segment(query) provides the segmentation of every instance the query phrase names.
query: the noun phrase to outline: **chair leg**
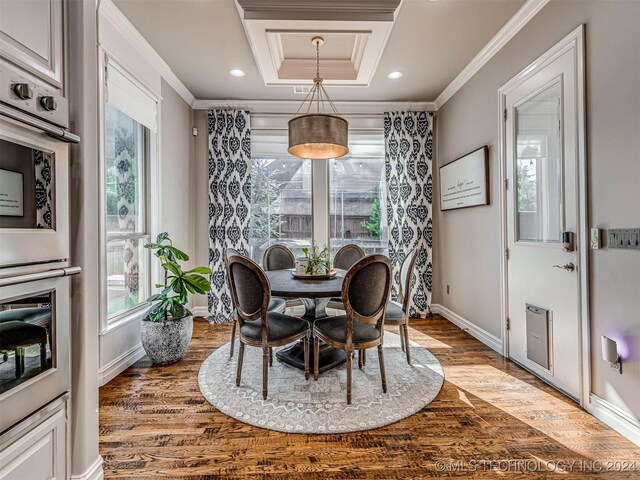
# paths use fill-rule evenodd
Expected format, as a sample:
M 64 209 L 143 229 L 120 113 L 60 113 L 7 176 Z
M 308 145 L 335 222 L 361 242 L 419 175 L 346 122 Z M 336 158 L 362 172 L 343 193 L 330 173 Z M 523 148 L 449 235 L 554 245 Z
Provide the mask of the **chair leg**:
M 22 374 L 20 357 L 21 359 L 21 347 L 17 347 L 14 351 L 15 369 L 15 376 L 16 378 L 20 378 Z
M 402 329 L 403 331 L 403 335 L 404 341 L 406 348 L 406 352 L 407 364 L 411 364 L 410 344 L 409 340 L 408 329 L 408 325 L 404 324 Z
M 242 367 L 243 362 L 244 350 L 245 347 L 241 340 L 239 347 L 239 352 L 237 368 L 236 386 L 238 387 L 240 386 Z
M 406 351 L 405 346 L 405 340 L 403 328 L 403 325 L 399 325 L 399 332 L 401 343 L 401 348 L 404 353 Z
M 47 358 L 46 353 L 46 347 L 47 343 L 46 338 L 40 345 L 40 354 L 41 372 L 45 371 L 47 367 L 47 363 L 46 358 Z
M 234 320 L 232 324 L 231 338 L 230 353 L 230 358 L 232 358 L 234 354 L 234 350 L 236 335 L 236 331 L 237 323 L 235 319 Z
M 358 368 L 361 369 L 363 368 L 363 362 L 362 355 L 364 350 L 360 349 L 359 351 L 358 349 Z
M 364 349 L 362 351 L 362 364 L 364 368 L 366 365 L 367 351 L 368 350 Z
M 314 337 L 314 380 L 317 380 L 319 375 L 319 350 L 320 348 L 319 343 L 319 339 L 318 337 Z
M 309 379 L 310 372 L 309 367 L 309 345 L 310 341 L 308 333 L 304 338 L 304 350 L 305 372 L 305 380 Z
M 347 404 L 351 405 L 352 397 L 352 351 L 347 351 L 347 363 L 346 361 L 347 367 Z
M 273 364 L 273 348 L 271 347 L 269 347 L 269 366 L 271 367 Z
M 268 376 L 269 360 L 271 347 L 263 347 L 263 386 L 262 384 L 263 399 L 266 400 L 268 392 Z
M 387 388 L 386 375 L 384 363 L 384 358 L 383 347 L 382 345 L 378 345 L 378 353 L 379 359 L 380 369 L 382 384 L 383 393 L 387 393 Z

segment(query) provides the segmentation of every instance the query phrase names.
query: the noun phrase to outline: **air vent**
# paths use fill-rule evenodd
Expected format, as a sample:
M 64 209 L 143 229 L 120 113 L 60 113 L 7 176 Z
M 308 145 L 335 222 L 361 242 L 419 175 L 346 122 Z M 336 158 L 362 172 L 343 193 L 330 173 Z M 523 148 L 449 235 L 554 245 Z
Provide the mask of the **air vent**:
M 296 85 L 293 87 L 294 93 L 295 94 L 308 94 L 311 90 L 312 86 L 310 85 Z

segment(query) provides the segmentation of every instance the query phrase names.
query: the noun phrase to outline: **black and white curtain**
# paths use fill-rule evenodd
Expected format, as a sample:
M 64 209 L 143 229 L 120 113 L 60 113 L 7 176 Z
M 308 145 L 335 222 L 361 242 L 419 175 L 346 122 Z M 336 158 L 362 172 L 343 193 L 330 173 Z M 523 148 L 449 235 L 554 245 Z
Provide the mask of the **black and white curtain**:
M 407 254 L 414 249 L 418 249 L 418 258 L 416 264 L 410 311 L 411 316 L 425 316 L 430 314 L 432 287 L 432 206 L 433 188 L 432 181 L 433 114 L 425 112 L 386 112 L 384 118 L 385 156 L 385 165 L 389 251 L 393 276 L 392 298 L 397 299 L 400 282 L 400 268 Z
M 248 254 L 251 190 L 250 170 L 251 148 L 250 118 L 248 112 L 236 110 L 211 110 L 208 117 L 209 149 L 208 155 L 209 165 L 209 263 L 213 271 L 211 278 L 213 289 L 208 295 L 209 322 L 224 323 L 232 320 L 232 306 L 230 293 L 227 283 L 223 255 L 225 249 L 231 247 L 244 254 Z
M 53 174 L 50 156 L 42 151 L 33 149 L 35 169 L 35 188 L 37 220 L 37 228 L 42 229 L 53 229 L 52 193 L 53 185 L 52 176 Z

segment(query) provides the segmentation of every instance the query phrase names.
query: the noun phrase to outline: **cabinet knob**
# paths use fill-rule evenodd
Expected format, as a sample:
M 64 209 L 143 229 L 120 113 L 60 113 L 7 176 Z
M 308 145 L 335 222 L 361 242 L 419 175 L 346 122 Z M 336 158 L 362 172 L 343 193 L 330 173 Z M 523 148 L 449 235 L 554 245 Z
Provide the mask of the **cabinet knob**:
M 33 87 L 27 83 L 17 83 L 12 86 L 13 91 L 20 99 L 25 100 L 31 99 L 33 97 L 34 91 Z
M 53 111 L 57 109 L 57 101 L 55 97 L 51 96 L 44 96 L 40 98 L 40 103 L 43 109 L 47 111 Z

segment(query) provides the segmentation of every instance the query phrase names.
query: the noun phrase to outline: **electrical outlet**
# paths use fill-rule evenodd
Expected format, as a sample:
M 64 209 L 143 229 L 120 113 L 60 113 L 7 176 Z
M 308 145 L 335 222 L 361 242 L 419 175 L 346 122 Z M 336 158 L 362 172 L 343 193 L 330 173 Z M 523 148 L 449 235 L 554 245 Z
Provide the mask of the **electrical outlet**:
M 600 229 L 596 228 L 591 228 L 590 233 L 590 248 L 593 250 L 597 250 L 599 249 L 601 245 L 600 234 Z
M 446 293 L 449 294 L 450 292 L 450 287 L 447 283 L 446 288 Z

